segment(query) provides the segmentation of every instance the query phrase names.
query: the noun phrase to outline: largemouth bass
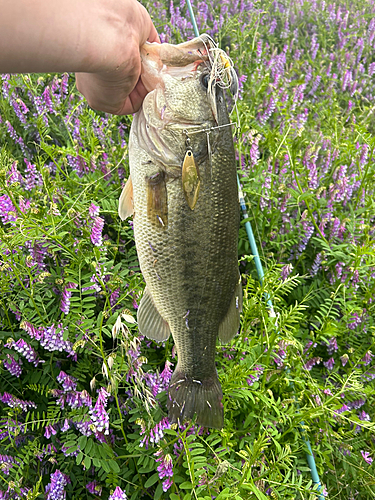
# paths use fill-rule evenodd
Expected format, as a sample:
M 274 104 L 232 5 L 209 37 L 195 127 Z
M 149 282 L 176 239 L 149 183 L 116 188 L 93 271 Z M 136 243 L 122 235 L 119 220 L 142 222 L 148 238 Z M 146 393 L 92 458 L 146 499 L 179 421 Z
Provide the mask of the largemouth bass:
M 179 45 L 148 43 L 141 48 L 142 80 L 148 91 L 142 107 L 134 117 L 130 133 L 129 146 L 130 177 L 120 197 L 119 214 L 122 219 L 134 212 L 134 232 L 137 251 L 146 286 L 138 311 L 139 331 L 151 339 L 162 342 L 172 334 L 177 349 L 178 363 L 172 376 L 168 392 L 169 421 L 179 423 L 196 415 L 196 422 L 202 426 L 223 428 L 222 392 L 215 365 L 216 340 L 228 341 L 238 332 L 242 298 L 242 291 L 239 279 L 237 244 L 240 219 L 236 175 L 236 166 L 231 127 L 222 87 L 229 86 L 235 91 L 236 77 L 224 52 L 216 48 L 209 36 L 203 36 Z

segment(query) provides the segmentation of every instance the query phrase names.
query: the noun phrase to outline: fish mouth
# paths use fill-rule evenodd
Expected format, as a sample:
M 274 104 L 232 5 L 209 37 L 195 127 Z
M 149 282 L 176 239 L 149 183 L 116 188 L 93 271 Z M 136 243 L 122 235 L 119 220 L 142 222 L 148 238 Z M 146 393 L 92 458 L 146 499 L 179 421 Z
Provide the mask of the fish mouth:
M 229 88 L 233 96 L 237 97 L 238 91 L 238 78 L 233 66 L 233 63 L 224 50 L 220 49 L 211 37 L 207 34 L 203 34 L 183 44 L 175 45 L 164 43 L 163 44 L 146 42 L 141 48 L 141 59 L 142 63 L 141 78 L 144 85 L 148 92 L 150 92 L 163 82 L 163 73 L 168 73 L 172 76 L 177 77 L 187 77 L 194 74 L 198 67 L 202 64 L 206 66 L 209 77 L 207 84 L 208 94 L 214 97 L 216 85 L 222 88 Z

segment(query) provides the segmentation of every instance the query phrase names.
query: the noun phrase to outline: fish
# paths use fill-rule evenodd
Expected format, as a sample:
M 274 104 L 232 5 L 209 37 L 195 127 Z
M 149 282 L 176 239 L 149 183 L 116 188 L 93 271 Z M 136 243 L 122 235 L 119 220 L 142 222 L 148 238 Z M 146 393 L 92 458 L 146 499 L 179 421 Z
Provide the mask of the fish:
M 242 305 L 242 290 L 238 265 L 238 236 L 240 217 L 232 128 L 226 104 L 226 87 L 236 93 L 236 75 L 225 52 L 218 48 L 208 35 L 201 36 L 178 45 L 147 43 L 141 47 L 142 72 L 141 79 L 148 92 L 139 111 L 134 115 L 129 138 L 129 155 L 130 175 L 119 199 L 119 215 L 122 220 L 133 214 L 134 237 L 140 266 L 146 285 L 137 313 L 138 328 L 140 333 L 158 342 L 164 341 L 172 335 L 177 351 L 177 364 L 170 381 L 167 401 L 169 421 L 180 425 L 186 420 L 194 420 L 200 426 L 220 429 L 224 426 L 223 395 L 215 364 L 217 338 L 226 344 L 239 330 Z

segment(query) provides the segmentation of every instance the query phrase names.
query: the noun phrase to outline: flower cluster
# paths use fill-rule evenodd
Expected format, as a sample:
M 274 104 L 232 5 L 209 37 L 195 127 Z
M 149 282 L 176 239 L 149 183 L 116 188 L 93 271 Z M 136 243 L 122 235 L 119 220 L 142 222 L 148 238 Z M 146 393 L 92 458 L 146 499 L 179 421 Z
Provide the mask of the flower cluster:
M 64 474 L 60 470 L 56 470 L 50 477 L 51 482 L 47 485 L 45 490 L 47 494 L 46 500 L 65 500 L 66 496 L 65 486 L 70 483 L 70 479 Z
M 9 343 L 12 348 L 13 349 L 26 358 L 27 361 L 34 364 L 35 368 L 40 363 L 45 362 L 39 358 L 37 351 L 29 344 L 22 338 L 17 341 L 10 339 Z
M 16 397 L 9 393 L 5 392 L 4 391 L 2 397 L 0 393 L 0 401 L 5 404 L 12 408 L 19 408 L 23 411 L 27 411 L 28 408 L 37 408 L 37 406 L 35 402 L 29 401 L 24 401 Z
M 110 495 L 109 500 L 127 500 L 127 497 L 124 491 L 118 486 L 117 486 L 113 493 Z
M 96 403 L 93 409 L 90 409 L 89 413 L 91 417 L 92 424 L 95 428 L 96 432 L 104 433 L 105 435 L 109 435 L 109 416 L 106 410 L 107 402 L 110 395 L 103 387 L 99 391 L 99 395 Z
M 159 474 L 159 478 L 161 479 L 168 478 L 163 481 L 163 491 L 166 492 L 170 488 L 173 483 L 172 479 L 173 475 L 173 463 L 172 458 L 170 454 L 164 454 L 164 452 L 161 448 L 153 454 L 157 457 L 156 460 L 159 464 L 157 467 L 157 470 Z

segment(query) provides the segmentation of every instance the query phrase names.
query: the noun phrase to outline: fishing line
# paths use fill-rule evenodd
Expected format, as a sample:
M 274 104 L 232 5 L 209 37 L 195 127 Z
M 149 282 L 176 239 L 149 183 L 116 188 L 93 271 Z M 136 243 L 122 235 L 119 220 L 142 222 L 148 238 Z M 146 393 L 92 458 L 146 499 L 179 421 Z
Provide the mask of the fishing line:
M 311 471 L 312 481 L 317 487 L 316 491 L 318 494 L 318 500 L 324 500 L 324 496 L 322 492 L 322 487 L 316 466 L 314 457 L 309 439 L 305 437 L 304 422 L 301 420 L 301 432 L 303 441 L 307 447 L 309 452 L 306 456 L 307 461 Z M 259 255 L 256 242 L 250 222 L 251 221 L 245 221 L 245 227 L 254 261 L 260 283 L 263 285 L 264 271 Z M 239 197 L 239 201 L 244 219 L 248 218 L 247 210 L 238 175 L 237 173 L 237 180 Z M 200 37 L 191 3 L 191 0 L 187 0 L 187 4 L 193 26 L 194 32 L 196 37 Z M 269 315 L 272 317 L 276 317 L 273 307 L 272 301 L 268 294 L 265 294 L 265 297 L 269 311 Z M 239 150 L 240 164 L 241 162 L 241 151 Z M 225 57 L 229 60 L 228 56 L 226 54 Z M 239 119 L 239 114 L 237 113 L 238 121 Z

